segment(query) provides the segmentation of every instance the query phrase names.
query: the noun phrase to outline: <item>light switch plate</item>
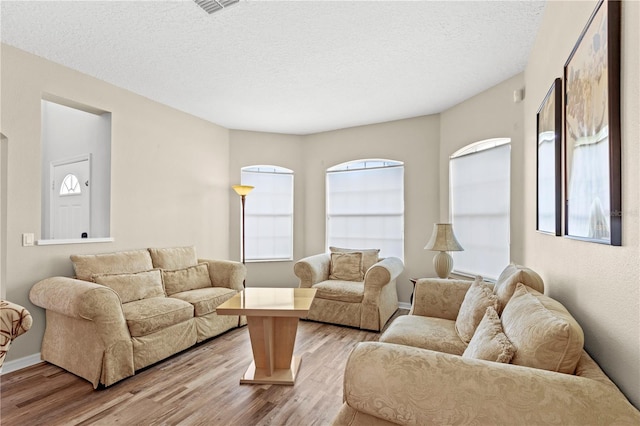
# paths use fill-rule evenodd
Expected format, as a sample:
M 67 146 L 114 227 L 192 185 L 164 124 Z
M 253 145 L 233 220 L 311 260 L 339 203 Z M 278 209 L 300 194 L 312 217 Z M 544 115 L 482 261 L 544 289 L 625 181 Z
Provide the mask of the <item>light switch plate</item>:
M 34 244 L 34 234 L 32 233 L 23 233 L 22 236 L 22 245 L 25 246 L 33 246 Z

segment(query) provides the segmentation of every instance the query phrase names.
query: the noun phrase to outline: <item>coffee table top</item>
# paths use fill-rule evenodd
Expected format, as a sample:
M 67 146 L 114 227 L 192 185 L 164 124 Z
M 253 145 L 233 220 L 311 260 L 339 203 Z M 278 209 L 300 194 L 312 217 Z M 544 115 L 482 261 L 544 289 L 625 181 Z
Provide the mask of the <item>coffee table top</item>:
M 216 312 L 221 315 L 273 316 L 284 317 L 306 317 L 316 292 L 316 289 L 308 288 L 254 288 L 246 288 L 216 308 Z

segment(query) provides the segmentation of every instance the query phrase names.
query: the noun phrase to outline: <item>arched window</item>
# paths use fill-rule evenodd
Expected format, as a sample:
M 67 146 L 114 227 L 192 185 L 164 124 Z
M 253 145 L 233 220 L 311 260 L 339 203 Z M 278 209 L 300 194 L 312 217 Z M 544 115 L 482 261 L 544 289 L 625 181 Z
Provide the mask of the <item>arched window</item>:
M 450 208 L 451 220 L 456 236 L 465 251 L 451 253 L 455 260 L 453 269 L 457 272 L 470 275 L 480 275 L 489 279 L 496 279 L 510 260 L 510 138 L 496 138 L 473 143 L 455 152 L 450 158 Z
M 254 186 L 252 192 L 246 197 L 245 218 L 245 255 L 247 261 L 293 260 L 293 171 L 282 167 L 271 165 L 257 165 L 241 168 L 241 184 Z
M 60 187 L 59 195 L 72 195 L 81 194 L 81 187 L 79 182 L 77 178 L 74 174 L 67 174 L 64 178 Z
M 380 257 L 398 257 L 403 259 L 404 251 L 404 166 L 402 162 L 382 159 L 368 159 L 348 162 L 327 169 L 326 175 L 327 189 L 326 198 L 327 220 L 326 224 L 327 240 L 327 247 L 334 246 L 348 248 L 380 248 Z

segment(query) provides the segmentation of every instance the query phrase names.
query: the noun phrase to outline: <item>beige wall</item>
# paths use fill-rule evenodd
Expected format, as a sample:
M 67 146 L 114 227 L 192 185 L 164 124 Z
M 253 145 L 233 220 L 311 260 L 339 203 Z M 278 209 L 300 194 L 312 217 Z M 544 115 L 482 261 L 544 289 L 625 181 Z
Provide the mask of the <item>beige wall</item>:
M 229 250 L 228 221 L 229 217 L 229 151 L 228 130 L 11 47 L 2 44 L 1 80 L 2 96 L 1 132 L 8 138 L 8 159 L 6 204 L 7 208 L 6 260 L 6 281 L 2 283 L 7 299 L 25 306 L 32 312 L 34 323 L 32 330 L 15 341 L 8 355 L 7 362 L 38 353 L 45 325 L 44 311 L 28 302 L 28 291 L 40 279 L 55 275 L 71 275 L 73 270 L 68 255 L 76 253 L 94 253 L 156 246 L 195 245 L 200 256 L 228 258 Z M 41 219 L 41 192 L 40 101 L 44 92 L 112 112 L 112 171 L 111 236 L 116 240 L 111 243 L 21 247 L 21 233 L 33 233 L 40 239 Z
M 295 261 L 303 257 L 304 237 L 304 221 L 305 213 L 304 204 L 305 182 L 305 172 L 302 159 L 303 149 L 302 136 L 231 130 L 230 135 L 229 177 L 232 184 L 240 184 L 240 168 L 253 165 L 274 165 L 287 168 L 294 171 L 294 259 L 290 261 L 264 262 L 250 262 L 246 264 L 247 268 L 246 286 L 251 287 L 297 287 L 298 281 L 293 272 L 293 266 Z M 241 208 L 240 197 L 229 188 L 232 199 L 229 206 L 230 218 L 229 229 L 230 251 L 231 259 L 241 260 L 241 223 Z M 247 198 L 251 197 L 250 193 Z
M 469 144 L 487 139 L 504 137 L 511 139 L 511 244 L 510 251 L 512 260 L 519 261 L 522 257 L 522 230 L 523 200 L 524 194 L 522 165 L 524 161 L 523 134 L 523 117 L 524 103 L 514 101 L 514 91 L 524 88 L 524 74 L 519 74 L 441 113 L 440 150 L 439 164 L 440 170 L 440 220 L 449 221 L 449 157 L 457 150 Z
M 586 349 L 636 406 L 640 408 L 640 313 L 639 188 L 640 92 L 639 85 L 640 3 L 635 1 L 623 1 L 622 24 L 622 183 L 623 229 L 622 248 L 545 235 L 535 232 L 536 190 L 536 112 L 554 78 L 563 76 L 563 67 L 594 8 L 597 1 L 573 2 L 551 2 L 547 3 L 541 26 L 525 72 L 527 93 L 525 108 L 524 216 L 523 229 L 524 263 L 541 273 L 546 283 L 546 292 L 561 301 L 584 328 Z

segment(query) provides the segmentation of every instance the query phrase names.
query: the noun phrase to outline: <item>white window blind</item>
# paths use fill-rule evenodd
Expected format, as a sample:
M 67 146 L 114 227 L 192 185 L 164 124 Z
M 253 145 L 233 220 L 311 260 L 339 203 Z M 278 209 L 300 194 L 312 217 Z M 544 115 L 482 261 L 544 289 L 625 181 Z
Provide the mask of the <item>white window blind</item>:
M 250 185 L 256 187 L 246 196 L 245 207 L 245 255 L 247 261 L 286 260 L 293 260 L 293 174 L 291 170 L 275 166 L 252 166 L 243 168 L 241 172 L 241 181 L 243 185 Z
M 486 149 L 480 144 L 475 144 L 471 153 L 463 152 L 450 158 L 450 205 L 454 232 L 464 251 L 452 253 L 454 260 L 454 271 L 472 275 L 481 275 L 486 278 L 496 279 L 510 261 L 510 148 L 509 139 L 499 141 L 491 140 L 491 148 Z
M 379 248 L 381 257 L 398 257 L 403 259 L 404 241 L 404 165 L 400 162 L 385 160 L 359 160 L 327 169 L 327 245 L 348 248 Z

